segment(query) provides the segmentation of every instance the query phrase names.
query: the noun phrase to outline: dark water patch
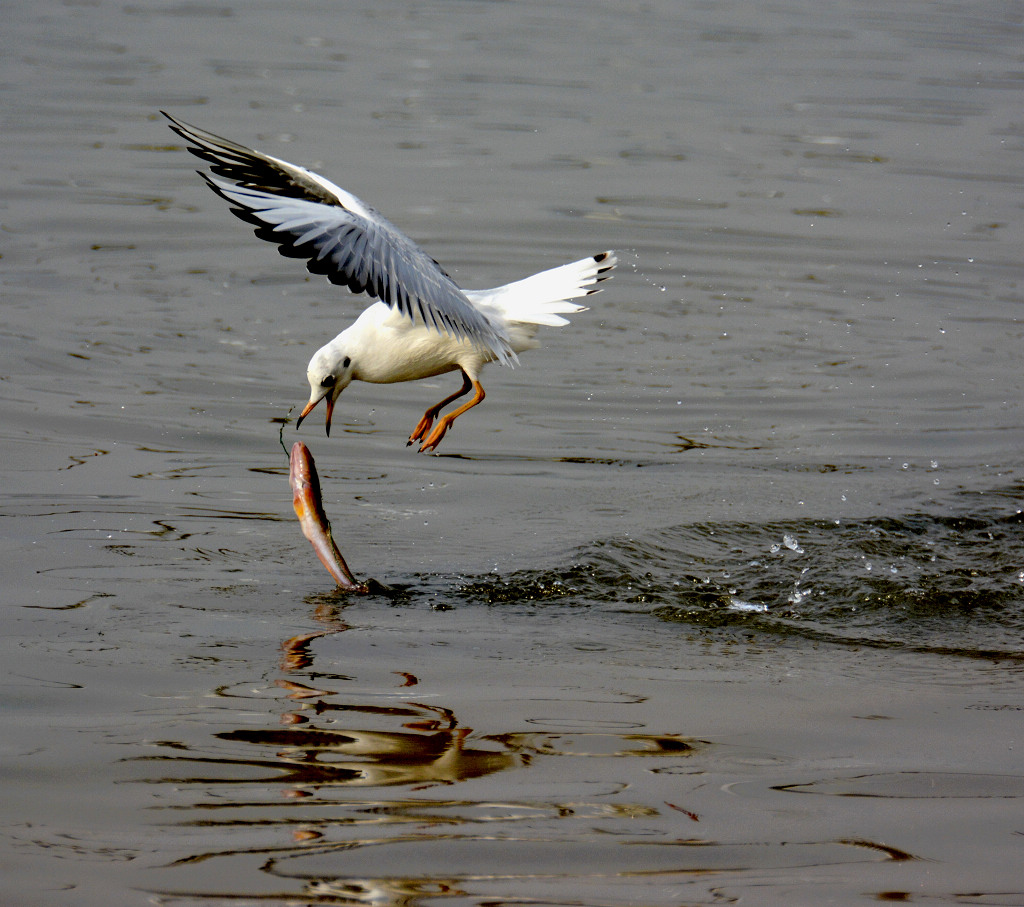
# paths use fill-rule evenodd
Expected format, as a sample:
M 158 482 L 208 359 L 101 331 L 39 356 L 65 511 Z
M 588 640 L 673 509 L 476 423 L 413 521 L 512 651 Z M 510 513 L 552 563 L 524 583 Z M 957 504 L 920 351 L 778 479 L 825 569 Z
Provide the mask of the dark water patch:
M 796 784 L 781 785 L 776 789 L 788 792 L 834 796 L 893 799 L 966 799 L 989 798 L 1012 799 L 1024 796 L 1020 776 L 943 772 L 900 772 L 849 776 Z
M 528 603 L 647 611 L 662 620 L 704 631 L 739 628 L 754 633 L 983 658 L 1024 659 L 1024 515 L 1014 513 L 954 516 L 922 514 L 847 521 L 816 520 L 754 524 L 699 524 L 671 528 L 641 537 L 597 541 L 567 568 L 519 572 L 510 576 L 478 579 L 462 584 L 453 600 L 501 605 Z

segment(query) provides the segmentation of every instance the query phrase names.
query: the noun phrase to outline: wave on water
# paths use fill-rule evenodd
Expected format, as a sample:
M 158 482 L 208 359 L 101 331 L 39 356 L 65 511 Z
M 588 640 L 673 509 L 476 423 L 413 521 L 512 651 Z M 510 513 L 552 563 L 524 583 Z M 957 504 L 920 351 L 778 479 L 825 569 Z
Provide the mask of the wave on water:
M 987 515 L 957 516 L 925 514 L 854 520 L 816 520 L 764 523 L 696 524 L 670 528 L 640 537 L 603 540 L 585 548 L 568 569 L 531 570 L 464 583 L 454 597 L 494 605 L 525 603 L 648 611 L 662 620 L 702 631 L 730 629 L 861 646 L 901 648 L 915 651 L 1024 661 L 1024 514 L 1016 512 Z

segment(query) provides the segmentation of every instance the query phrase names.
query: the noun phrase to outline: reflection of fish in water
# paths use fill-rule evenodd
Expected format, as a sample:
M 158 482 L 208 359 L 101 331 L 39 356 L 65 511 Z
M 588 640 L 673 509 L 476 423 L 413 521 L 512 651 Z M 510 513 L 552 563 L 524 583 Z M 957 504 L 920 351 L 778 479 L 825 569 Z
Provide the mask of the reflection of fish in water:
M 333 538 L 330 525 L 322 505 L 320 483 L 313 458 L 307 447 L 301 442 L 296 442 L 291 449 L 289 478 L 293 493 L 293 505 L 303 533 L 311 543 L 318 557 L 341 588 L 347 591 L 364 594 L 370 591 L 369 586 L 358 582 L 350 571 Z
M 279 775 L 277 781 L 293 788 L 337 786 L 354 787 L 413 786 L 414 791 L 432 785 L 455 783 L 481 777 L 527 765 L 530 757 L 494 747 L 486 737 L 476 741 L 477 745 L 468 744 L 472 731 L 468 728 L 448 729 L 429 734 L 394 731 L 354 729 L 348 727 L 339 729 L 298 728 L 270 729 L 248 728 L 216 734 L 219 739 L 274 747 L 278 763 L 291 769 Z

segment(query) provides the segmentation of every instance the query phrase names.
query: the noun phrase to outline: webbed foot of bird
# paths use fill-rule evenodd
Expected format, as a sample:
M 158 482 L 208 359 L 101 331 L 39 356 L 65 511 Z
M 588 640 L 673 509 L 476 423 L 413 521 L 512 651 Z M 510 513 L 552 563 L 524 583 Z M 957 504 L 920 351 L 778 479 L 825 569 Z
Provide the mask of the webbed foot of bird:
M 407 447 L 418 441 L 423 441 L 427 436 L 433 424 L 435 416 L 428 410 L 421 418 L 407 440 Z
M 437 425 L 425 440 L 419 449 L 418 453 L 424 453 L 433 451 L 441 441 L 452 424 L 455 419 L 446 417 L 440 420 Z

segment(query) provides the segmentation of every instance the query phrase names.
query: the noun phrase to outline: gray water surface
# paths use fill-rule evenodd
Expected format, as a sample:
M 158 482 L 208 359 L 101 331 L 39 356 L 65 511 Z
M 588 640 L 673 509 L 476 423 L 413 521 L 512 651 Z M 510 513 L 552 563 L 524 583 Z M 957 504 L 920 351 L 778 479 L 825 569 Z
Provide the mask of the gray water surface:
M 1024 437 L 1021 399 L 1022 11 L 1008 3 L 530 3 L 41 3 L 9 5 L 0 37 L 3 108 L 0 557 L 5 582 L 0 890 L 7 904 L 568 904 L 1022 902 L 1019 729 L 1024 702 Z M 258 241 L 203 184 L 158 110 L 318 171 L 380 209 L 469 288 L 492 286 L 612 247 L 621 257 L 616 277 L 568 327 L 547 330 L 519 368 L 485 370 L 486 402 L 461 418 L 433 457 L 404 445 L 422 410 L 458 387 L 451 375 L 414 384 L 349 386 L 326 439 L 319 410 L 296 432 L 307 358 L 365 305 Z M 293 518 L 285 448 L 299 438 L 316 456 L 336 539 L 355 570 L 392 590 L 355 601 L 336 595 Z

